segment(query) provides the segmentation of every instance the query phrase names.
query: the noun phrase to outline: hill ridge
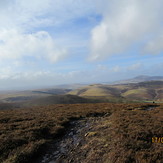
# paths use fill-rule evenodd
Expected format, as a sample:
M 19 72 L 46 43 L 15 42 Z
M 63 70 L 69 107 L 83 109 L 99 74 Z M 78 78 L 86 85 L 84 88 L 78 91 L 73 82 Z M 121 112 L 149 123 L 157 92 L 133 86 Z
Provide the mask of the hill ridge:
M 67 94 L 76 95 L 83 97 L 104 97 L 109 99 L 109 98 L 114 100 L 115 99 L 137 100 L 140 100 L 145 101 L 143 100 L 152 101 L 163 101 L 163 81 L 147 81 L 149 82 L 132 83 L 124 84 L 106 85 L 107 84 L 99 85 L 89 85 L 89 86 L 74 90 L 67 93 Z

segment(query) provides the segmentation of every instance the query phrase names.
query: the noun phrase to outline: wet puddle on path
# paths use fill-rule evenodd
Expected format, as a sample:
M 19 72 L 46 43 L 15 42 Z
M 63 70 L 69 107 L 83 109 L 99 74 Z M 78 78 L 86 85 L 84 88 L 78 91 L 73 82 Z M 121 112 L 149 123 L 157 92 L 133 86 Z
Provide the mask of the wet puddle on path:
M 149 106 L 145 106 L 142 110 L 149 111 L 153 110 L 158 107 L 160 106 L 158 105 L 147 105 Z
M 84 158 L 86 156 L 86 152 L 82 151 L 82 156 L 81 156 L 79 147 L 84 146 L 86 143 L 85 138 L 87 137 L 88 133 L 93 133 L 94 130 L 93 130 L 92 126 L 95 126 L 97 122 L 98 123 L 103 120 L 105 116 L 100 116 L 96 117 L 88 117 L 78 120 L 76 120 L 72 121 L 67 129 L 67 131 L 65 135 L 61 138 L 57 139 L 50 145 L 49 149 L 45 155 L 37 161 L 35 162 L 40 163 L 63 163 L 74 162 L 73 159 L 73 157 L 74 155 L 79 156 Z

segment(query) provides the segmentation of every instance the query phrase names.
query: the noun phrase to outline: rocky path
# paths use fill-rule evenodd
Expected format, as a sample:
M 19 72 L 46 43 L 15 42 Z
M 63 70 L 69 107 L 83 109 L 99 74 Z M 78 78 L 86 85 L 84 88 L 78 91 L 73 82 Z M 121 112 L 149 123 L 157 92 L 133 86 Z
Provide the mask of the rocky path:
M 46 154 L 39 160 L 38 159 L 38 163 L 67 163 L 72 162 L 76 163 L 81 162 L 86 162 L 83 160 L 85 160 L 88 154 L 88 149 L 87 147 L 89 143 L 90 145 L 90 140 L 93 140 L 95 136 L 96 138 L 97 132 L 97 126 L 98 126 L 110 115 L 106 114 L 105 115 L 94 117 L 88 117 L 83 119 L 77 120 L 70 122 L 70 127 L 69 127 L 67 132 L 66 133 L 63 137 L 58 139 L 50 145 L 50 147 Z M 91 149 L 90 148 L 89 146 L 89 152 Z
M 146 107 L 145 106 L 143 110 L 148 111 L 153 110 L 159 106 L 160 105 L 150 105 Z
M 66 133 L 63 137 L 59 138 L 52 143 L 49 148 L 45 155 L 36 162 L 39 163 L 87 163 L 98 162 L 96 163 L 106 162 L 106 161 L 107 160 L 102 160 L 104 155 L 108 153 L 108 152 L 112 150 L 111 144 L 109 144 L 109 143 L 112 138 L 107 134 L 112 132 L 111 125 L 112 123 L 110 114 L 105 113 L 107 114 L 103 115 L 99 115 L 88 117 L 78 120 L 71 121 L 68 128 L 66 129 Z M 154 109 L 158 106 L 156 105 L 150 105 L 148 106 L 143 108 L 142 111 L 149 111 Z M 107 161 L 108 162 L 109 162 L 109 158 Z

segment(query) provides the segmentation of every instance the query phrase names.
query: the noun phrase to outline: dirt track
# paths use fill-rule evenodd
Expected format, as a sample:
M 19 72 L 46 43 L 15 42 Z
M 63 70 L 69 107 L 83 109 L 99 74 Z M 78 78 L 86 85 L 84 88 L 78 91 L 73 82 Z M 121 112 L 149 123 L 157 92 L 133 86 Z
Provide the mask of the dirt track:
M 106 115 L 93 117 L 88 117 L 84 119 L 72 121 L 70 124 L 66 133 L 62 138 L 57 139 L 54 143 L 49 146 L 51 146 L 47 153 L 37 162 L 42 163 L 61 163 L 76 162 L 74 163 L 81 162 L 85 163 L 90 161 L 87 160 L 97 159 L 95 160 L 101 162 L 101 157 L 95 158 L 91 158 L 94 151 L 95 152 L 96 150 L 97 154 L 100 151 L 97 151 L 96 146 L 96 135 L 98 138 L 99 133 L 97 133 L 102 131 L 100 130 L 99 129 L 99 125 L 102 130 L 100 124 L 102 124 L 109 115 L 105 114 Z M 100 144 L 105 146 L 107 144 L 100 142 Z M 108 124 L 105 128 L 106 128 L 110 127 L 109 126 Z M 90 159 L 87 158 L 90 157 Z M 94 149 L 92 148 L 95 147 Z

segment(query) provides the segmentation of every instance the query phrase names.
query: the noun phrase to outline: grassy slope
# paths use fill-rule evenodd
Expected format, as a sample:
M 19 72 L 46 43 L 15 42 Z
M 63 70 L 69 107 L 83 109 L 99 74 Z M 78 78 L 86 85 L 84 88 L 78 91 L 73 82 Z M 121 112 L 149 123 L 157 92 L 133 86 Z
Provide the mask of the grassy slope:
M 15 102 L 28 101 L 32 99 L 35 99 L 43 97 L 47 97 L 53 95 L 60 95 L 65 94 L 71 90 L 69 89 L 64 89 L 60 88 L 62 89 L 42 89 L 38 90 L 26 91 L 17 91 L 11 92 L 13 91 L 9 92 L 5 93 L 5 92 L 0 94 L 0 101 L 7 102 Z
M 107 85 L 91 85 L 86 87 L 85 87 L 72 91 L 68 92 L 68 94 L 75 95 L 82 97 L 84 97 L 90 99 L 100 99 L 98 100 L 102 102 L 106 102 L 113 101 L 111 102 L 121 101 L 122 99 L 122 97 L 121 97 L 118 89 L 113 87 L 111 87 Z
M 102 97 L 113 100 L 113 101 L 117 99 L 117 100 L 121 100 L 123 101 L 124 99 L 129 100 L 138 100 L 142 101 L 146 100 L 151 101 L 155 100 L 156 101 L 162 101 L 163 99 L 162 90 L 163 92 L 163 82 L 161 81 L 154 81 L 150 82 L 145 82 L 133 84 L 129 84 L 113 85 L 93 85 L 81 88 L 74 91 L 69 92 L 68 94 L 79 95 L 77 96 L 88 97 Z
M 149 91 L 148 89 L 144 88 L 139 88 L 137 89 L 133 89 L 129 90 L 122 94 L 122 96 L 128 99 L 133 99 L 142 100 L 146 100 L 151 99 L 151 100 L 155 98 L 155 95 L 151 93 L 153 91 L 151 90 Z
M 42 106 L 54 104 L 73 104 L 88 103 L 94 103 L 96 102 L 97 104 L 98 100 L 88 99 L 74 95 L 54 95 L 52 96 L 51 96 L 39 98 L 25 102 L 24 104 L 23 102 L 23 106 Z
M 1 102 L 0 105 L 0 110 L 13 109 L 23 108 L 27 108 L 37 106 L 43 106 L 55 104 L 73 104 L 90 103 L 98 103 L 103 101 L 99 99 L 92 99 L 81 97 L 74 95 L 50 95 L 52 96 L 43 97 L 39 97 L 31 99 L 25 100 L 27 101 L 13 102 Z M 16 96 L 15 98 L 17 98 Z
M 106 102 L 116 102 L 137 101 L 159 101 L 159 102 L 163 101 L 163 82 L 159 81 L 159 82 L 155 81 L 153 82 L 145 82 L 134 84 L 109 85 L 102 85 L 100 84 L 92 85 L 80 88 L 73 91 L 70 91 L 70 89 L 43 89 L 31 91 L 9 92 L 0 94 L 0 101 L 4 102 L 5 103 L 12 103 L 27 102 L 28 104 L 33 103 L 40 104 L 38 103 L 43 104 L 43 103 L 48 104 L 48 100 L 50 104 L 61 103 L 74 103 L 73 100 L 74 102 L 75 97 L 69 98 L 71 97 L 67 98 L 66 96 L 61 98 L 60 96 L 67 93 L 67 94 L 74 95 L 82 97 L 86 97 L 88 100 L 85 101 L 87 101 L 94 102 L 89 100 L 89 99 L 94 99 L 97 103 L 97 101 Z M 80 101 L 78 97 L 76 97 L 76 98 L 77 102 L 75 103 L 84 103 L 82 98 L 80 102 Z M 53 96 L 54 97 L 50 97 L 48 96 Z M 71 101 L 69 102 L 66 101 Z
M 163 132 L 161 127 L 161 123 L 163 111 L 163 105 L 154 110 L 146 111 L 141 110 L 146 104 L 71 104 L 63 105 L 50 105 L 42 107 L 34 107 L 30 109 L 2 110 L 0 112 L 0 162 L 5 163 L 21 163 L 30 162 L 45 147 L 43 146 L 57 137 L 62 135 L 64 130 L 68 124 L 68 122 L 75 118 L 85 117 L 89 115 L 95 115 L 95 113 L 107 113 L 112 114 L 108 121 L 104 121 L 96 127 L 101 129 L 97 130 L 99 137 L 98 141 L 90 147 L 88 146 L 88 151 L 94 149 L 91 158 L 88 158 L 88 162 L 97 157 L 101 157 L 107 163 L 109 159 L 113 162 L 132 162 L 133 160 L 141 162 L 142 160 L 145 162 L 156 162 L 161 163 L 162 144 L 155 143 L 151 143 L 151 138 L 154 136 L 162 136 Z M 96 153 L 96 150 L 99 151 L 99 147 L 103 146 L 104 144 L 105 148 L 101 148 L 100 153 Z M 93 142 L 94 137 L 90 138 Z

